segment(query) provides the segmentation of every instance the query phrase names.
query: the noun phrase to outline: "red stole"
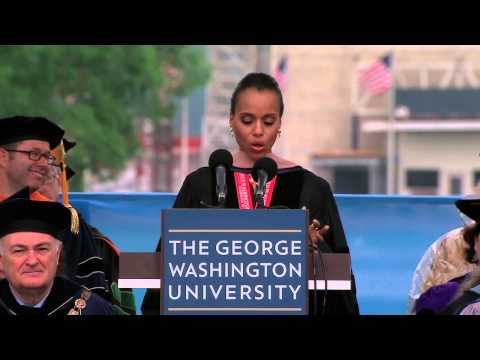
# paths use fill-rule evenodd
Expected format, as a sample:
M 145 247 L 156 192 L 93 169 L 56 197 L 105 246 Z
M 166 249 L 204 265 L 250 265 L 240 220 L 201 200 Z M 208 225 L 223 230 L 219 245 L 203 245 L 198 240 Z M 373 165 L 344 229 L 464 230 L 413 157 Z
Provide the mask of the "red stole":
M 234 176 L 237 193 L 238 204 L 240 209 L 256 209 L 257 205 L 253 201 L 251 188 L 249 183 L 253 180 L 250 174 L 243 173 L 239 172 L 234 172 Z M 270 207 L 270 205 L 277 177 L 276 176 L 266 184 L 266 190 L 264 200 L 266 208 Z

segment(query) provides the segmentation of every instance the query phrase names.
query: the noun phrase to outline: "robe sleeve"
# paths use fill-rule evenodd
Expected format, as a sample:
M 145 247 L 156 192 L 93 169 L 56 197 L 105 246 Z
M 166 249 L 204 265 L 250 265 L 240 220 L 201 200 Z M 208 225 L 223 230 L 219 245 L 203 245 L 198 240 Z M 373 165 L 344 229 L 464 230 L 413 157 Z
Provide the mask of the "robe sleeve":
M 300 206 L 305 206 L 309 209 L 311 222 L 315 217 L 323 225 L 329 225 L 330 229 L 325 237 L 325 242 L 319 244 L 319 248 L 321 252 L 345 253 L 349 253 L 348 245 L 336 202 L 332 191 L 327 181 L 319 177 L 308 171 L 305 171 L 303 187 L 300 200 Z M 336 314 L 341 315 L 359 315 L 359 308 L 356 293 L 356 284 L 354 275 L 352 270 L 351 275 L 351 290 L 345 291 L 328 291 L 326 302 L 326 309 L 323 309 L 323 298 L 325 295 L 325 291 L 320 291 L 316 294 L 309 290 L 309 306 L 313 305 L 313 297 L 317 297 L 317 303 L 319 307 L 317 314 L 323 313 L 330 315 Z

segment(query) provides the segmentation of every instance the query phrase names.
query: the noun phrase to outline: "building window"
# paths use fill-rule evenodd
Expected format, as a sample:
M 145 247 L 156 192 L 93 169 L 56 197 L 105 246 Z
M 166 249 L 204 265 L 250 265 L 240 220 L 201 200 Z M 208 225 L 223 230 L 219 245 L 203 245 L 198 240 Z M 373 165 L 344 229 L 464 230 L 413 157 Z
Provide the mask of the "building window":
M 453 195 L 458 195 L 463 193 L 462 188 L 462 178 L 459 176 L 453 176 L 451 177 L 450 178 L 450 194 Z
M 473 175 L 473 187 L 475 188 L 479 188 L 480 186 L 480 170 L 474 170 Z
M 336 166 L 333 168 L 334 180 L 334 193 L 351 194 L 369 194 L 369 176 L 367 167 L 357 166 Z
M 438 192 L 438 179 L 439 175 L 437 170 L 407 170 L 407 187 L 410 193 L 416 195 L 436 195 Z

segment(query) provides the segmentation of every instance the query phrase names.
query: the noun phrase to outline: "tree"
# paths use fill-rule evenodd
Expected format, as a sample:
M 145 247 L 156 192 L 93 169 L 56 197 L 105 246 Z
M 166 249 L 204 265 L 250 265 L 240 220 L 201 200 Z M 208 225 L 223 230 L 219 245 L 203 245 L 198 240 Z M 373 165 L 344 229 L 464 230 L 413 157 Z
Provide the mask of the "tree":
M 46 116 L 66 129 L 66 136 L 77 141 L 77 147 L 69 154 L 68 161 L 78 174 L 87 169 L 105 178 L 110 178 L 125 166 L 126 162 L 136 154 L 138 143 L 136 133 L 136 120 L 148 117 L 157 124 L 166 119 L 171 119 L 178 107 L 172 98 L 187 95 L 208 81 L 211 69 L 201 48 L 186 45 L 146 46 L 131 45 L 99 46 L 53 46 L 37 45 L 32 46 L 0 46 L 0 117 L 20 114 L 25 115 Z M 75 176 L 72 190 L 82 190 L 81 176 Z

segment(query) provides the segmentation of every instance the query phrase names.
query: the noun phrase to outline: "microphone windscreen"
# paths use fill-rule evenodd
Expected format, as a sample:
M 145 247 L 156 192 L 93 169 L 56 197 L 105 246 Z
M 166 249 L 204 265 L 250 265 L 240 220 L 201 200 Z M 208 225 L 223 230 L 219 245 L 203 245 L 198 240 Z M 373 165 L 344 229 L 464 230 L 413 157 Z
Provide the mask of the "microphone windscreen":
M 264 170 L 268 175 L 268 180 L 266 181 L 270 181 L 273 177 L 275 177 L 277 173 L 277 165 L 275 161 L 270 158 L 266 157 L 263 158 L 256 161 L 252 170 L 252 175 L 255 181 L 258 181 L 258 174 L 257 176 L 258 170 Z
M 218 166 L 221 165 L 225 166 L 227 169 L 231 168 L 231 167 L 233 163 L 233 158 L 231 154 L 228 150 L 222 149 L 218 149 L 213 152 L 210 156 L 209 161 L 209 168 L 214 169 Z

